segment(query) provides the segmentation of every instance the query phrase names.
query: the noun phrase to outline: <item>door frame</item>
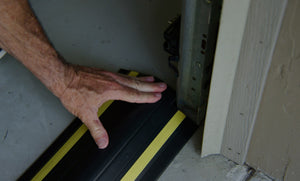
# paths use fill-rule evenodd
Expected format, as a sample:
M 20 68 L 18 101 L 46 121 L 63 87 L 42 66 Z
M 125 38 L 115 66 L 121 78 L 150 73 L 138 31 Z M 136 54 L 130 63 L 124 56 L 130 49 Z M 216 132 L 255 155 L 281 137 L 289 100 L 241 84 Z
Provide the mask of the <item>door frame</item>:
M 280 29 L 286 6 L 288 0 L 224 0 L 221 14 L 221 18 L 213 69 L 208 102 L 204 131 L 202 150 L 201 156 L 206 156 L 212 154 L 222 154 L 232 160 L 240 164 L 244 164 L 246 159 L 247 154 L 260 102 L 275 46 Z

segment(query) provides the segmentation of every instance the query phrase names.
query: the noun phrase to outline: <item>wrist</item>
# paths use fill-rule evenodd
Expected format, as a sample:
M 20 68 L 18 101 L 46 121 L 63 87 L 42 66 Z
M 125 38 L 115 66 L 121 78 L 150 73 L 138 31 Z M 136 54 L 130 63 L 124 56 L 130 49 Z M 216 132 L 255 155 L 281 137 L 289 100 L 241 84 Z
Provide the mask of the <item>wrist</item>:
M 60 99 L 61 99 L 64 94 L 64 93 L 73 80 L 76 74 L 75 70 L 73 65 L 63 62 L 62 66 L 61 71 L 58 75 L 58 77 L 54 80 L 58 80 L 53 84 L 52 85 L 50 89 L 53 93 L 55 95 Z

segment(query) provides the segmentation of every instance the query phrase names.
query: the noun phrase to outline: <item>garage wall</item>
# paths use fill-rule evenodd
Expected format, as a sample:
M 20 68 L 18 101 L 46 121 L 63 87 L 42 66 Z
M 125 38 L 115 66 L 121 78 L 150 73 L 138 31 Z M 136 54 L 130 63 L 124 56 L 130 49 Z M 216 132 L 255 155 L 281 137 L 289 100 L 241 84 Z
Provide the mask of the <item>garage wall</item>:
M 284 180 L 288 181 L 295 180 L 300 177 L 300 159 L 299 155 L 300 151 L 300 146 L 299 142 L 300 134 L 300 51 L 300 25 L 299 21 L 300 15 L 300 2 L 297 0 L 289 0 L 278 39 L 276 45 L 261 101 L 256 120 L 246 160 L 249 165 L 262 170 L 271 176 L 280 180 Z

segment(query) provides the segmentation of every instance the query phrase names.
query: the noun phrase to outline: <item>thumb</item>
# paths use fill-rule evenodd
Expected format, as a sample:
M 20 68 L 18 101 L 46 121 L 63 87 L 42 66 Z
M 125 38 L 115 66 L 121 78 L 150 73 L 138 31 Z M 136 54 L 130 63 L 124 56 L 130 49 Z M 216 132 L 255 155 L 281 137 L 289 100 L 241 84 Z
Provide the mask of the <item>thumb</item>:
M 86 121 L 84 122 L 86 126 L 87 126 L 89 130 L 91 135 L 96 143 L 98 145 L 99 149 L 103 149 L 107 147 L 109 142 L 109 138 L 107 132 L 103 126 L 99 119 L 96 120 L 88 121 Z

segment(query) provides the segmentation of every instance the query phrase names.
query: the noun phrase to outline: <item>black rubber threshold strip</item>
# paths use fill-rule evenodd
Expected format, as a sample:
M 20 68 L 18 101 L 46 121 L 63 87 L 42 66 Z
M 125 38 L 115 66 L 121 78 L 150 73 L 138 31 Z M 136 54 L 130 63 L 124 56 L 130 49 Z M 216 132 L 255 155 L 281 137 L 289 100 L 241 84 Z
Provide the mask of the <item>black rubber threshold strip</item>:
M 44 153 L 36 160 L 18 180 L 78 180 L 102 180 L 106 181 L 119 180 L 155 180 L 160 176 L 176 155 L 196 130 L 198 126 L 188 118 L 180 111 L 176 108 L 176 96 L 174 91 L 167 89 L 163 94 L 162 99 L 158 102 L 154 104 L 135 104 L 118 101 L 110 101 L 106 103 L 100 108 L 99 113 L 100 118 L 110 137 L 110 142 L 108 147 L 103 150 L 99 150 L 86 127 L 79 119 L 75 119 Z M 129 75 L 136 76 L 137 72 L 130 72 Z

